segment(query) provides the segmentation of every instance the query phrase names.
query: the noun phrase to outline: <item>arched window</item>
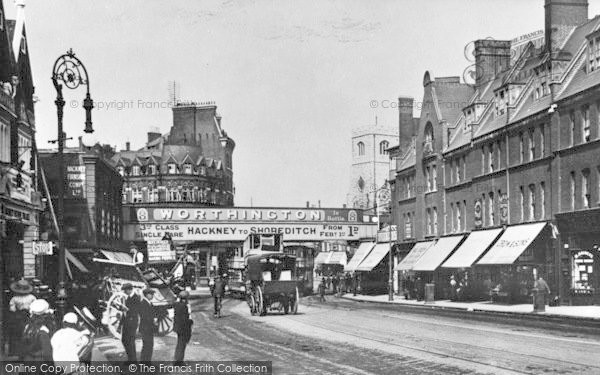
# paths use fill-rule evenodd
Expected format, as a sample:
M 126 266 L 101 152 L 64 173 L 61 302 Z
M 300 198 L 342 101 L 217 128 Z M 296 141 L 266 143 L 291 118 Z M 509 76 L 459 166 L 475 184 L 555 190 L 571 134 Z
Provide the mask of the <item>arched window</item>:
M 365 146 L 363 142 L 358 142 L 357 146 L 358 148 L 358 155 L 361 156 L 365 155 Z
M 433 147 L 434 139 L 433 128 L 432 123 L 428 122 L 425 127 L 425 129 L 423 145 L 424 152 L 433 152 Z
M 383 155 L 387 153 L 386 151 L 389 147 L 389 142 L 385 140 L 381 142 L 380 141 L 379 148 L 379 152 L 382 156 Z

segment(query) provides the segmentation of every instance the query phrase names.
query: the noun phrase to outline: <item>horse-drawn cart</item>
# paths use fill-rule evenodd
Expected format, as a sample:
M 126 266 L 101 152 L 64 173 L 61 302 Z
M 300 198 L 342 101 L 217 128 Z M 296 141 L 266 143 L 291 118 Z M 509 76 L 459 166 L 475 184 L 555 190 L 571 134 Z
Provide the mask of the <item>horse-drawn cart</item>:
M 296 279 L 296 257 L 276 252 L 265 252 L 261 254 L 248 256 L 246 260 L 247 264 L 246 286 L 247 300 L 252 315 L 266 315 L 267 311 L 282 311 L 286 314 L 291 313 L 296 314 L 298 309 L 299 299 L 298 281 Z
M 104 274 L 102 290 L 105 303 L 105 309 L 102 315 L 102 322 L 116 339 L 121 337 L 121 319 L 126 308 L 125 303 L 126 296 L 121 290 L 122 285 L 126 283 L 132 284 L 135 292 L 140 294 L 144 288 L 153 288 L 155 292 L 152 302 L 158 322 L 157 335 L 166 335 L 173 329 L 173 304 L 177 298 L 166 281 L 153 269 L 142 270 L 135 265 L 127 253 L 102 252 L 107 259 L 94 258 L 94 261 L 103 266 Z

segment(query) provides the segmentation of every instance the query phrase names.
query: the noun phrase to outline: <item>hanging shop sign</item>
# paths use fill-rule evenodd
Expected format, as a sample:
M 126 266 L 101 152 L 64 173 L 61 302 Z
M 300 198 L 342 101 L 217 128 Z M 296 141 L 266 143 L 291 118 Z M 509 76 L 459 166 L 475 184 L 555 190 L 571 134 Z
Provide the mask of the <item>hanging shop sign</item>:
M 85 166 L 81 165 L 71 165 L 67 167 L 67 196 L 71 198 L 85 198 Z
M 500 217 L 501 224 L 507 224 L 508 222 L 509 208 L 509 203 L 507 194 L 502 194 L 500 197 L 499 201 Z
M 483 223 L 482 207 L 482 203 L 481 199 L 477 199 L 475 202 L 474 207 L 474 223 L 475 227 L 479 228 L 482 227 Z
M 203 208 L 199 209 L 187 208 L 131 208 L 136 211 L 131 213 L 130 221 L 147 222 L 208 222 L 212 221 L 229 222 L 239 222 L 243 221 L 254 222 L 347 222 L 352 223 L 361 222 L 365 219 L 360 211 L 349 209 L 313 209 L 283 208 Z M 367 222 L 371 220 L 368 217 Z
M 52 255 L 53 253 L 53 243 L 49 241 L 33 241 L 32 244 L 32 249 L 33 255 Z
M 377 234 L 377 241 L 378 243 L 385 242 L 393 242 L 397 241 L 397 229 L 398 229 L 396 225 L 391 225 L 391 226 L 381 229 Z
M 129 241 L 149 241 L 162 239 L 165 235 L 169 235 L 173 241 L 243 241 L 251 234 L 283 234 L 284 240 L 289 241 L 312 241 L 335 240 L 358 240 L 362 238 L 374 238 L 376 234 L 376 225 L 354 224 L 355 225 L 335 224 L 276 224 L 260 223 L 256 224 L 248 223 L 208 223 L 204 224 L 194 223 L 179 223 L 175 224 L 125 224 L 123 232 L 123 239 Z

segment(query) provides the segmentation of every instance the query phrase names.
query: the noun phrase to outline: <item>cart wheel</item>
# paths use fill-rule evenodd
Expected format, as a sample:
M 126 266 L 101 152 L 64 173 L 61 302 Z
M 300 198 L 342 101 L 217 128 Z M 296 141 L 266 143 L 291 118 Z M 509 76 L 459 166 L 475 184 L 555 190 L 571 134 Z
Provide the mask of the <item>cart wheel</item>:
M 164 336 L 171 332 L 173 328 L 173 320 L 170 313 L 173 312 L 173 309 L 164 309 L 158 317 L 158 330 L 157 335 L 160 336 Z
M 248 301 L 247 301 L 249 306 L 251 315 L 253 316 L 257 315 L 257 305 L 255 296 L 252 294 L 251 293 L 248 297 Z
M 295 299 L 293 300 L 292 311 L 293 314 L 297 314 L 298 310 L 299 300 L 299 292 L 297 287 L 296 286 L 295 293 Z
M 114 293 L 110 298 L 107 303 L 107 308 L 106 312 L 107 316 L 107 327 L 109 331 L 115 339 L 120 339 L 121 337 L 122 326 L 121 319 L 124 313 L 125 302 L 126 296 L 122 293 Z
M 262 291 L 262 289 L 259 285 L 256 290 L 257 294 L 258 304 L 258 309 L 257 309 L 260 316 L 262 316 L 266 315 L 266 307 Z

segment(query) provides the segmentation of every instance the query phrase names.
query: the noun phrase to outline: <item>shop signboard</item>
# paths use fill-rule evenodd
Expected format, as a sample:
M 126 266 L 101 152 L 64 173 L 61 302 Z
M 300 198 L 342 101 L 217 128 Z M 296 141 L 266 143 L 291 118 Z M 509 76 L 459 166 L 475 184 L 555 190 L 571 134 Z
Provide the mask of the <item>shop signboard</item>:
M 397 241 L 397 226 L 395 225 L 391 225 L 387 227 L 380 230 L 377 234 L 377 242 L 381 243 L 384 242 L 393 242 Z
M 32 249 L 33 255 L 52 255 L 53 253 L 53 243 L 49 241 L 33 241 L 32 244 Z
M 141 208 L 133 208 L 130 217 L 130 221 L 145 222 L 271 222 L 275 223 L 306 222 L 319 222 L 360 223 L 366 218 L 356 210 L 350 209 L 293 208 L 177 208 L 166 207 L 162 208 L 150 207 Z
M 148 262 L 167 262 L 176 260 L 176 252 L 172 249 L 169 241 L 165 240 L 148 240 L 147 242 Z
M 251 234 L 283 234 L 284 241 L 315 241 L 338 240 L 358 240 L 362 238 L 375 238 L 377 226 L 372 224 L 314 224 L 274 223 L 225 223 L 213 222 L 211 223 L 175 223 L 161 224 L 155 223 L 141 224 L 125 224 L 123 232 L 123 239 L 129 241 L 146 241 L 159 240 L 168 235 L 175 241 L 243 241 Z
M 68 165 L 67 168 L 67 196 L 70 198 L 85 198 L 85 166 L 81 165 Z

